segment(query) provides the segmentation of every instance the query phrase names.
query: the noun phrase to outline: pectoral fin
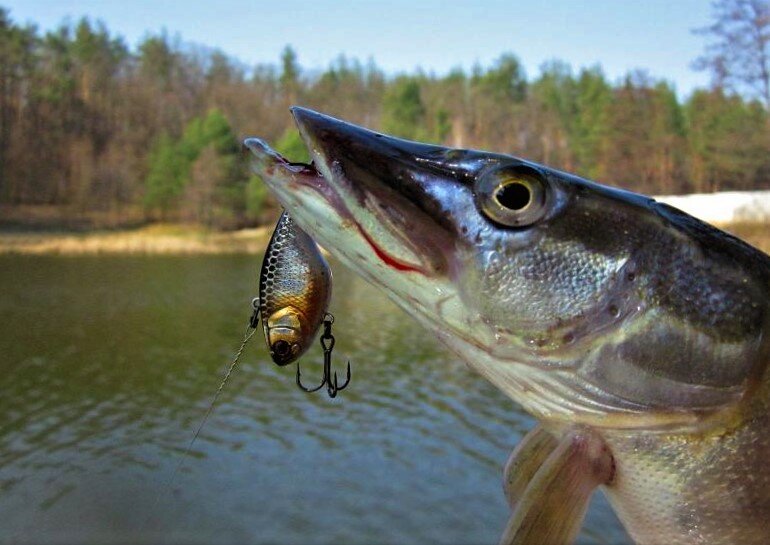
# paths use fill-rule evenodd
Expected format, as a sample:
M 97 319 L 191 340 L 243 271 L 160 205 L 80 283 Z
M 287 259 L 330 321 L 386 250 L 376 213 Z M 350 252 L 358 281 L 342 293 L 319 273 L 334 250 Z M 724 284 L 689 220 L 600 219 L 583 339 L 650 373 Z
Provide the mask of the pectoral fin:
M 541 426 L 537 426 L 520 441 L 510 456 L 505 466 L 503 474 L 503 487 L 505 495 L 511 509 L 515 509 L 516 505 L 523 495 L 527 487 L 550 454 L 557 448 L 558 442 L 551 433 L 544 430 Z
M 580 428 L 568 431 L 533 474 L 533 467 L 538 463 L 535 458 L 531 462 L 510 460 L 505 469 L 517 467 L 522 469 L 522 478 L 505 476 L 511 490 L 524 488 L 523 494 L 516 491 L 517 499 L 514 512 L 501 539 L 500 545 L 567 545 L 573 542 L 580 528 L 592 494 L 596 487 L 611 480 L 613 471 L 613 460 L 608 448 L 600 437 L 589 429 Z M 541 436 L 541 429 L 521 450 L 517 460 L 528 451 L 542 459 L 550 443 Z M 525 487 L 521 481 L 529 472 L 531 479 Z

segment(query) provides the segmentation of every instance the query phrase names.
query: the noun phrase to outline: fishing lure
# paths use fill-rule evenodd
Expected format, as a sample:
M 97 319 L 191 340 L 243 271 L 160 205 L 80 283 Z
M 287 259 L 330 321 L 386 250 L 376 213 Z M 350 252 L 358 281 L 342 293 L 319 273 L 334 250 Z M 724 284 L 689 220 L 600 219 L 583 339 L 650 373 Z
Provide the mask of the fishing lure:
M 336 374 L 331 372 L 331 355 L 335 341 L 330 329 L 334 319 L 327 311 L 331 296 L 332 274 L 328 264 L 314 240 L 296 225 L 285 210 L 279 219 L 266 251 L 259 278 L 259 298 L 257 308 L 262 324 L 266 343 L 273 361 L 280 366 L 285 366 L 299 359 L 308 349 L 323 323 L 325 328 L 320 340 L 324 353 L 324 373 L 322 383 L 314 388 L 307 388 L 301 384 L 301 372 L 298 363 L 296 379 L 297 384 L 303 391 L 314 392 L 326 385 L 328 396 L 333 397 L 349 383 L 351 374 L 349 362 L 347 368 L 347 377 L 344 384 L 339 385 Z M 251 326 L 256 327 L 256 311 Z
M 259 278 L 259 297 L 252 300 L 252 313 L 242 341 L 203 418 L 165 486 L 157 495 L 153 505 L 153 511 L 166 491 L 170 489 L 186 457 L 189 453 L 212 412 L 225 385 L 241 357 L 248 342 L 255 333 L 261 319 L 266 343 L 273 361 L 280 366 L 286 366 L 296 360 L 308 350 L 322 323 L 325 327 L 320 339 L 324 354 L 323 377 L 321 383 L 312 389 L 302 385 L 300 368 L 297 364 L 296 381 L 298 387 L 307 392 L 315 392 L 326 386 L 328 395 L 333 398 L 350 383 L 351 375 L 350 365 L 348 361 L 346 381 L 339 386 L 336 372 L 331 372 L 331 357 L 335 342 L 331 329 L 335 317 L 326 311 L 331 298 L 332 276 L 330 268 L 313 239 L 298 227 L 284 210 L 279 219 L 266 251 Z

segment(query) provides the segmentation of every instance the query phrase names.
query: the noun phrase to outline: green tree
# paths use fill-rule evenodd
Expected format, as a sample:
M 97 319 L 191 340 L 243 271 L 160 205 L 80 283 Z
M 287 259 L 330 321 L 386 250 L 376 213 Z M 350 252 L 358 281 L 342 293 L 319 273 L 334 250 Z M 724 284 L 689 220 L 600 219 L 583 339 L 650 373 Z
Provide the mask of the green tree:
M 421 98 L 419 82 L 415 78 L 402 76 L 392 83 L 384 96 L 381 126 L 384 131 L 408 139 L 418 139 L 424 136 L 424 125 L 426 110 Z
M 72 56 L 78 80 L 79 93 L 82 99 L 86 103 L 109 100 L 110 85 L 121 64 L 129 53 L 121 38 L 112 38 L 103 23 L 93 25 L 88 19 L 84 18 L 76 26 L 74 32 L 74 38 L 71 44 Z M 106 106 L 103 101 L 99 106 Z
M 159 88 L 165 91 L 170 90 L 179 61 L 177 53 L 173 51 L 172 46 L 166 33 L 156 36 L 149 36 L 139 45 L 138 52 L 138 62 L 141 75 Z
M 246 215 L 249 220 L 258 222 L 261 218 L 269 194 L 267 188 L 262 179 L 257 176 L 251 176 L 246 187 Z
M 190 160 L 194 160 L 207 145 L 213 145 L 217 153 L 221 155 L 232 155 L 237 154 L 239 149 L 238 142 L 227 119 L 219 109 L 211 109 L 205 117 L 194 118 L 187 126 L 182 136 L 181 145 L 182 153 Z
M 299 133 L 296 129 L 292 127 L 286 130 L 281 137 L 275 144 L 275 150 L 292 162 L 302 162 L 307 163 L 311 160 L 306 146 Z
M 384 75 L 373 63 L 363 65 L 356 60 L 350 60 L 342 54 L 331 63 L 327 70 L 323 72 L 316 81 L 311 81 L 307 93 L 303 94 L 304 99 L 309 105 L 322 111 L 360 123 L 371 126 L 378 117 L 385 81 Z
M 575 117 L 570 129 L 570 144 L 576 160 L 576 168 L 587 176 L 598 178 L 606 174 L 607 165 L 602 156 L 602 147 L 606 141 L 608 128 L 608 111 L 612 98 L 612 90 L 603 73 L 599 67 L 582 70 L 577 79 L 575 93 Z
M 181 210 L 181 218 L 185 221 L 197 223 L 210 227 L 232 227 L 235 217 L 232 199 L 240 196 L 230 194 L 233 189 L 232 181 L 229 177 L 230 173 L 230 162 L 228 156 L 220 154 L 212 142 L 204 146 L 190 166 L 187 182 L 185 186 Z
M 137 145 L 142 146 L 146 139 L 151 139 L 162 131 L 178 137 L 184 126 L 194 117 L 205 113 L 205 103 L 201 100 L 202 88 L 206 81 L 201 75 L 203 67 L 199 66 L 201 60 L 191 58 L 189 54 L 184 52 L 180 44 L 172 40 L 164 31 L 163 33 L 146 37 L 139 47 L 136 55 L 125 68 L 128 76 L 125 82 L 127 88 L 130 92 L 127 104 L 134 107 L 126 116 L 135 121 L 140 115 L 145 117 L 137 123 Z
M 150 155 L 149 171 L 146 182 L 145 204 L 149 209 L 158 209 L 166 220 L 172 211 L 182 219 L 216 227 L 225 227 L 233 224 L 238 214 L 245 211 L 244 193 L 246 181 L 243 175 L 238 143 L 227 120 L 219 110 L 212 110 L 204 117 L 193 118 L 185 129 L 180 140 L 175 143 L 167 135 L 161 137 Z
M 525 106 L 524 102 L 528 87 L 523 67 L 515 55 L 506 52 L 486 71 L 479 64 L 473 68 L 470 80 L 471 137 L 476 145 L 498 151 L 504 151 L 522 154 L 526 151 L 527 141 L 527 131 L 524 113 Z
M 178 199 L 181 195 L 184 187 L 184 177 L 185 163 L 184 158 L 180 153 L 179 148 L 168 135 L 163 134 L 154 145 L 149 157 L 149 166 L 145 184 L 144 204 L 148 208 L 160 211 L 162 219 L 168 219 L 168 214 L 178 203 Z
M 530 142 L 527 151 L 534 159 L 562 168 L 573 170 L 575 166 L 573 153 L 570 145 L 575 138 L 576 100 L 576 83 L 569 65 L 559 61 L 550 61 L 541 66 L 541 75 L 530 87 L 527 109 L 527 126 Z
M 507 53 L 500 56 L 489 70 L 474 77 L 474 83 L 488 92 L 496 99 L 511 102 L 522 102 L 526 96 L 527 86 L 526 74 L 517 56 Z
M 288 103 L 295 103 L 298 99 L 298 95 L 300 87 L 300 82 L 299 78 L 300 70 L 297 60 L 297 54 L 291 46 L 287 45 L 283 50 L 281 56 L 281 67 L 280 84 Z
M 184 196 L 181 206 L 184 219 L 216 227 L 226 227 L 231 225 L 238 213 L 245 210 L 244 193 L 246 179 L 241 173 L 239 147 L 237 140 L 228 121 L 219 110 L 213 109 L 204 118 L 195 118 L 187 126 L 178 147 L 183 162 L 183 178 Z
M 688 142 L 690 154 L 689 173 L 696 191 L 712 191 L 722 189 L 748 189 L 754 187 L 770 187 L 763 174 L 770 168 L 768 122 L 768 114 L 758 102 L 746 103 L 736 96 L 726 96 L 723 91 L 717 89 L 712 91 L 699 90 L 692 95 L 685 108 L 688 131 Z
M 652 126 L 650 130 L 650 139 L 654 144 L 654 151 L 651 156 L 652 172 L 656 193 L 682 193 L 693 190 L 687 180 L 685 163 L 686 147 L 686 133 L 683 108 L 679 103 L 674 88 L 666 82 L 660 81 L 654 87 L 652 97 Z
M 465 147 L 470 117 L 469 112 L 469 92 L 468 79 L 462 68 L 454 68 L 444 77 L 434 81 L 427 79 L 423 95 L 425 103 L 430 106 L 433 111 L 433 127 L 432 134 L 435 141 L 449 144 L 456 147 Z
M 28 139 L 28 131 L 25 131 L 30 115 L 34 113 L 29 106 L 25 89 L 36 77 L 34 53 L 39 41 L 32 27 L 21 28 L 11 21 L 5 8 L 0 7 L 0 201 L 18 202 L 23 197 L 24 189 L 22 181 L 31 181 L 25 179 L 24 173 L 31 170 L 21 163 L 28 161 L 28 156 L 22 152 Z
M 562 126 L 566 128 L 570 127 L 576 113 L 576 83 L 569 65 L 560 61 L 549 61 L 541 66 L 541 75 L 531 86 L 532 92 L 536 94 L 544 107 L 555 114 Z
M 436 113 L 434 126 L 433 139 L 437 142 L 444 142 L 450 134 L 452 127 L 450 115 L 449 111 L 441 107 Z
M 607 112 L 607 128 L 602 148 L 602 163 L 606 180 L 647 193 L 680 191 L 685 188 L 681 181 L 682 168 L 681 159 L 684 144 L 682 130 L 682 116 L 673 90 L 667 83 L 656 81 L 643 72 L 637 71 L 627 76 L 621 86 L 614 90 L 612 100 Z

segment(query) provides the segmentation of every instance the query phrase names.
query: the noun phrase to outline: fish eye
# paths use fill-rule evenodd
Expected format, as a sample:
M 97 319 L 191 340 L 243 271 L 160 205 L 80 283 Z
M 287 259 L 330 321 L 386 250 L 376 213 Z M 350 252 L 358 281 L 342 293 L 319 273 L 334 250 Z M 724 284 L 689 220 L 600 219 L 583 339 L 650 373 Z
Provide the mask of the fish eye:
M 543 217 L 546 211 L 547 190 L 545 182 L 541 174 L 532 168 L 523 166 L 513 168 L 505 167 L 483 174 L 476 183 L 475 192 L 478 205 L 482 213 L 492 221 L 510 227 L 525 227 L 534 223 Z

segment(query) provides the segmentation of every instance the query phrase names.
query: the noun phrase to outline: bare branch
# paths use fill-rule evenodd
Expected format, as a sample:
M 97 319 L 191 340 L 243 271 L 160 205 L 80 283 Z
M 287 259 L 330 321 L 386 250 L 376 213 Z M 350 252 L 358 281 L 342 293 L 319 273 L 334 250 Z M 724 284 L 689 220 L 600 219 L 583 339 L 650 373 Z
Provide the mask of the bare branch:
M 693 63 L 693 67 L 698 70 L 706 70 L 711 73 L 712 85 L 716 88 L 724 89 L 762 100 L 766 107 L 770 108 L 770 2 L 766 0 L 718 0 L 712 3 L 712 24 L 706 27 L 694 30 L 696 34 L 705 36 L 711 40 L 705 46 L 704 54 Z

